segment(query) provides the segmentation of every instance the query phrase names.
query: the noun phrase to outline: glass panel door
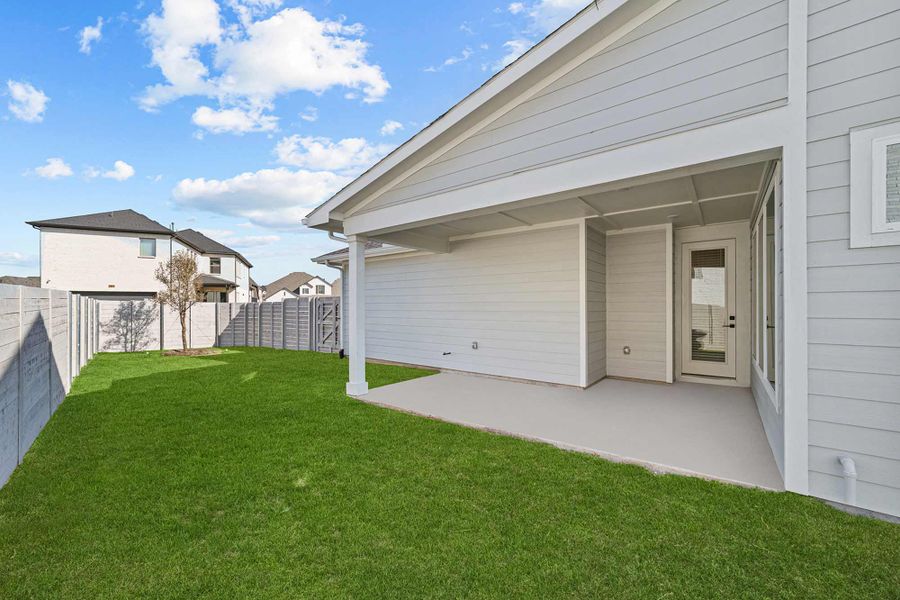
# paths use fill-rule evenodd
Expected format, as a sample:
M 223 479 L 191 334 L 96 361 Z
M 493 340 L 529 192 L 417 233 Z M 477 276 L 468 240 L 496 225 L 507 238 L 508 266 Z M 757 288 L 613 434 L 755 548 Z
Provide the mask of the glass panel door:
M 683 244 L 682 337 L 683 373 L 733 378 L 735 374 L 735 345 L 736 323 L 734 305 L 735 282 L 734 267 L 734 240 Z

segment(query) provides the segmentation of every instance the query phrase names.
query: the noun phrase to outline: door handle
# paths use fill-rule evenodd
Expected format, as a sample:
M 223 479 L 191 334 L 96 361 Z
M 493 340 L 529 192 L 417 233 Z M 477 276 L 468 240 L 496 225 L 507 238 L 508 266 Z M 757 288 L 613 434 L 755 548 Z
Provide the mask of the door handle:
M 725 328 L 731 328 L 733 329 L 737 326 L 733 323 L 729 323 L 731 324 L 723 324 L 722 327 Z

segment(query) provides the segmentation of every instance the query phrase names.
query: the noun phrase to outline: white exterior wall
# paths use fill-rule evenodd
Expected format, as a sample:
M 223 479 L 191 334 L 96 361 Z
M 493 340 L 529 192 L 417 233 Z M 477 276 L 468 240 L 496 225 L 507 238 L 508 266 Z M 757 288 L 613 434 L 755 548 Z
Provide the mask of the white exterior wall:
M 666 274 L 670 267 L 666 262 L 666 232 L 662 228 L 648 231 L 607 235 L 606 245 L 607 341 L 607 375 L 613 376 L 660 381 L 667 381 L 667 295 Z M 630 354 L 624 354 L 624 346 L 630 347 Z
M 266 297 L 265 302 L 282 302 L 287 299 L 297 298 L 298 297 L 286 290 L 280 290 L 271 295 Z
M 706 125 L 783 104 L 787 98 L 787 0 L 681 0 L 643 24 L 407 178 L 361 211 L 366 212 L 544 165 Z
M 810 0 L 808 24 L 808 198 L 809 460 L 809 493 L 840 502 L 845 500 L 838 456 L 849 455 L 856 461 L 858 506 L 900 516 L 900 246 L 849 249 L 850 213 L 850 129 L 900 117 L 900 12 L 896 2 L 868 0 L 833 1 Z
M 135 234 L 55 229 L 41 230 L 41 285 L 46 288 L 98 292 L 133 292 L 154 293 L 160 289 L 160 285 L 155 279 L 154 274 L 158 266 L 169 259 L 169 237 L 164 235 Z M 157 242 L 157 254 L 155 258 L 139 257 L 139 238 L 155 238 Z
M 366 260 L 366 333 L 368 358 L 571 385 L 580 385 L 579 310 L 579 228 L 575 225 L 520 233 L 453 241 L 450 254 L 417 254 Z M 477 340 L 478 350 L 471 348 Z M 349 294 L 341 296 L 346 303 Z
M 163 287 L 155 278 L 155 270 L 169 259 L 171 253 L 186 250 L 196 255 L 199 273 L 210 274 L 209 255 L 199 255 L 196 251 L 165 235 L 140 234 L 48 228 L 41 231 L 41 287 L 97 293 L 155 293 Z M 238 289 L 230 293 L 230 301 L 249 302 L 249 268 L 232 256 L 221 256 L 222 272 L 215 276 L 237 283 Z M 139 248 L 141 238 L 156 238 L 156 257 L 140 257 Z M 236 263 L 241 265 L 236 274 Z

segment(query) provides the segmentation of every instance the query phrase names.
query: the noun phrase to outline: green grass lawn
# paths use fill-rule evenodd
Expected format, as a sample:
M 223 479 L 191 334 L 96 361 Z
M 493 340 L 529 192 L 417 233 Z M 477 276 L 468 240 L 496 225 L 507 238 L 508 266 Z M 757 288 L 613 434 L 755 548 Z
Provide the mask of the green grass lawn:
M 82 372 L 70 394 L 0 494 L 0 597 L 171 598 L 477 597 L 710 598 L 900 598 L 900 526 L 844 514 L 810 498 L 740 488 L 691 478 L 654 475 L 639 468 L 375 407 L 346 397 L 343 392 L 347 363 L 331 355 L 262 349 L 236 349 L 211 357 L 164 357 L 156 353 L 98 356 Z M 369 385 L 378 386 L 428 374 L 400 367 L 369 365 Z

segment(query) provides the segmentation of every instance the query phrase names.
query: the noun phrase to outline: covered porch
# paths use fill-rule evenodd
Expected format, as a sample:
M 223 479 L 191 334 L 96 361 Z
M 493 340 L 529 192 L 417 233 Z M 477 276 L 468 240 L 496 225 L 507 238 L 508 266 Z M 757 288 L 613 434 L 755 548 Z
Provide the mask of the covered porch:
M 446 372 L 370 390 L 362 399 L 368 402 L 468 426 L 548 443 L 567 449 L 595 454 L 611 460 L 642 465 L 654 471 L 689 475 L 767 489 L 783 490 L 783 483 L 749 389 L 678 382 L 673 385 L 606 379 L 584 390 L 568 387 L 537 384 L 459 373 Z

